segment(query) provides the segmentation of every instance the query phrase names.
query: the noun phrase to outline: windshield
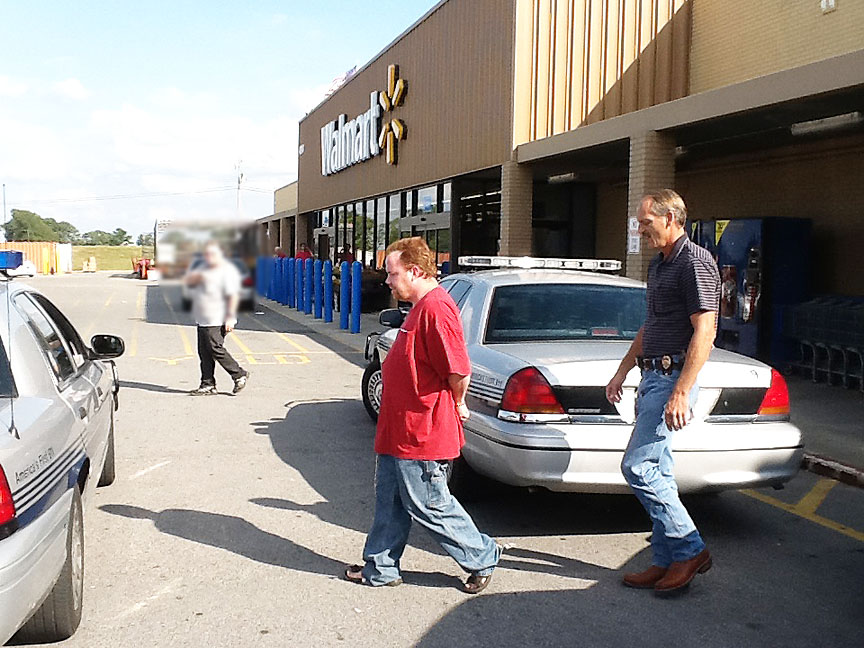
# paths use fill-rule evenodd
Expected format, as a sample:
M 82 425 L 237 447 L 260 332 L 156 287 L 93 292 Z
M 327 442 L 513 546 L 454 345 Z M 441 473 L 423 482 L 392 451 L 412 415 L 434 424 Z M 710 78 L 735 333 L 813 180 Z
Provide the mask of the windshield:
M 633 340 L 642 324 L 645 313 L 645 289 L 585 284 L 529 284 L 497 287 L 493 294 L 485 339 L 487 343 L 564 340 Z

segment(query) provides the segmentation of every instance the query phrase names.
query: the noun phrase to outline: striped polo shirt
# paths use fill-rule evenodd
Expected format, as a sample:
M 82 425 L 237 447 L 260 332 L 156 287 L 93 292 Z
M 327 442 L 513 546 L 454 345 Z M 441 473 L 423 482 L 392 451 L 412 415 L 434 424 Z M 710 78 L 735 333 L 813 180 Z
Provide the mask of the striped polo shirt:
M 647 310 L 643 333 L 642 352 L 645 357 L 680 354 L 687 350 L 694 331 L 689 316 L 701 311 L 718 311 L 720 296 L 720 278 L 716 262 L 708 251 L 694 243 L 684 234 L 676 242 L 667 259 L 660 253 L 650 263 L 647 282 Z

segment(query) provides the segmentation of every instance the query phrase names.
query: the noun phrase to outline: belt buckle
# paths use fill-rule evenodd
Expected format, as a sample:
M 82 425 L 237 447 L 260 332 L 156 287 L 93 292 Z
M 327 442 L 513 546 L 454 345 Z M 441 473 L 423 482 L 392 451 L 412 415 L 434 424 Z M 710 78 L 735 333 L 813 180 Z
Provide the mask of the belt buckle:
M 662 368 L 665 373 L 670 373 L 671 368 L 673 364 L 673 360 L 671 356 L 667 355 L 663 355 L 661 358 L 661 364 Z

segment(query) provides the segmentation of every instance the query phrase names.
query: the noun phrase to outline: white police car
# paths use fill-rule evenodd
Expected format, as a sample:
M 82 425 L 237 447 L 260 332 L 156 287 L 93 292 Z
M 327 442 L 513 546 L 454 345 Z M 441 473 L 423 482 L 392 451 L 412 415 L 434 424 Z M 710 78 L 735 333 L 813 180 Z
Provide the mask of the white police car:
M 629 493 L 619 467 L 633 427 L 639 371 L 633 368 L 625 381 L 622 402 L 613 405 L 606 400 L 605 388 L 642 324 L 645 310 L 645 284 L 634 280 L 595 272 L 620 269 L 618 261 L 497 257 L 461 257 L 458 263 L 480 271 L 448 276 L 440 282 L 460 310 L 473 373 L 465 401 L 472 413 L 465 425 L 465 444 L 461 458 L 452 464 L 451 489 L 468 495 L 473 490 L 475 473 L 506 484 L 569 492 Z M 699 375 L 700 393 L 692 408 L 695 419 L 674 437 L 675 471 L 680 491 L 692 493 L 785 484 L 797 473 L 803 453 L 801 432 L 789 419 L 789 397 L 784 378 L 775 370 L 757 360 L 716 348 Z M 397 336 L 405 312 L 390 309 L 381 313 L 381 323 L 392 328 L 378 336 L 374 346 L 367 340 L 368 365 L 362 381 L 362 396 L 370 416 L 377 418 L 382 388 L 380 367 Z
M 118 381 L 113 363 L 105 361 L 123 354 L 124 342 L 114 335 L 96 335 L 88 348 L 64 315 L 44 296 L 26 286 L 8 281 L 0 282 L 0 645 L 17 633 L 16 640 L 31 642 L 64 640 L 75 632 L 81 619 L 83 591 L 83 506 L 97 484 L 106 485 L 114 481 L 114 412 L 117 406 Z M 0 270 L 16 263 L 0 251 Z

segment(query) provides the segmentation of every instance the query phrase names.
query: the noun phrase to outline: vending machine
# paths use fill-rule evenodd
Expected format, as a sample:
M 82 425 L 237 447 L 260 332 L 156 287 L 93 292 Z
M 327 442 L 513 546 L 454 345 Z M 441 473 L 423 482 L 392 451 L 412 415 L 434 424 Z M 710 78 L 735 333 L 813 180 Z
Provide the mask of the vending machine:
M 782 367 L 795 359 L 797 351 L 794 341 L 784 336 L 784 318 L 791 307 L 810 298 L 810 242 L 811 222 L 807 219 L 786 218 L 708 220 L 690 223 L 690 238 L 711 252 L 717 262 L 720 274 L 721 292 L 717 346 L 762 360 L 776 367 Z

